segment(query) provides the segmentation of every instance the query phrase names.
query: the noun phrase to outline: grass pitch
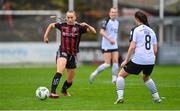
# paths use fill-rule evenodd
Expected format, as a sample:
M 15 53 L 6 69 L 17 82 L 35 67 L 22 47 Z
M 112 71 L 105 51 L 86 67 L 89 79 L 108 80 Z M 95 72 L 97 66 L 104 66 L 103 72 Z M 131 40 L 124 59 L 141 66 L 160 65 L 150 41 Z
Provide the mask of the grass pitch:
M 125 101 L 123 104 L 119 104 L 115 105 L 113 104 L 116 99 L 116 86 L 111 83 L 111 70 L 110 68 L 104 71 L 96 77 L 95 81 L 92 85 L 88 83 L 90 73 L 98 66 L 93 66 L 82 66 L 76 69 L 76 75 L 72 86 L 69 90 L 72 96 L 70 97 L 62 97 L 58 99 L 48 99 L 43 101 L 39 100 L 35 97 L 35 90 L 40 86 L 44 86 L 50 89 L 51 81 L 56 69 L 54 68 L 40 67 L 42 68 L 0 68 L 0 110 L 133 110 L 180 110 L 180 66 L 155 66 L 154 70 L 151 76 L 155 82 L 157 86 L 160 96 L 164 98 L 161 104 L 155 104 L 152 99 L 151 95 L 149 91 L 146 87 L 141 79 L 141 75 L 137 76 L 133 75 L 126 78 L 125 83 L 125 93 L 124 97 Z M 57 91 L 60 95 L 60 90 L 62 85 L 65 80 L 66 73 L 64 73 L 59 85 Z

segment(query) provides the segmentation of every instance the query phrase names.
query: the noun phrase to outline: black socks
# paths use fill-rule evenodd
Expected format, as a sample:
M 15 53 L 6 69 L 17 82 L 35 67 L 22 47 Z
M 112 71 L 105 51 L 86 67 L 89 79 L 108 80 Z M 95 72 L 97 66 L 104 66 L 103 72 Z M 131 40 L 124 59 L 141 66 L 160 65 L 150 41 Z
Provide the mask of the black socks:
M 67 91 L 66 90 L 70 87 L 71 87 L 72 83 L 73 82 L 69 83 L 66 81 L 68 80 L 66 80 L 63 85 L 61 92 L 63 93 Z
M 52 80 L 51 93 L 56 93 L 56 89 L 59 83 L 60 79 L 62 75 L 62 74 L 57 72 L 54 76 L 53 80 Z

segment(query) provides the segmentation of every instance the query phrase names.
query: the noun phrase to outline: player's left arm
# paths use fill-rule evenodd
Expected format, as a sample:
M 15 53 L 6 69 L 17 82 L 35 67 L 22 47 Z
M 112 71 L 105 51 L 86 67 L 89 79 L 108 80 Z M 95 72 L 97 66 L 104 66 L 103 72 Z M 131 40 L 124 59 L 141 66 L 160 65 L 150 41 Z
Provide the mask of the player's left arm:
M 154 54 L 156 57 L 158 50 L 158 48 L 156 35 L 154 32 L 153 37 L 154 35 L 153 40 L 153 42 L 152 40 Z
M 85 31 L 90 32 L 96 34 L 96 32 L 95 28 L 84 22 L 79 24 L 82 26 L 86 26 L 87 28 L 87 30 Z
M 155 56 L 157 55 L 158 50 L 157 46 L 158 48 L 157 44 L 153 44 L 153 48 Z

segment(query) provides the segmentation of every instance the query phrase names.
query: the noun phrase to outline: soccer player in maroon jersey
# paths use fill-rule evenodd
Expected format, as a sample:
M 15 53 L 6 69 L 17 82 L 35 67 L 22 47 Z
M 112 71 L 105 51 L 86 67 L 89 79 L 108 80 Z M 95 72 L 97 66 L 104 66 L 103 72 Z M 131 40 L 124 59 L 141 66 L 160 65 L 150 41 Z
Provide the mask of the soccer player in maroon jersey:
M 64 83 L 62 87 L 61 92 L 64 96 L 70 96 L 70 95 L 67 91 L 67 89 L 71 87 L 75 73 L 76 63 L 76 55 L 79 51 L 79 44 L 81 37 L 82 34 L 87 32 L 96 33 L 96 30 L 91 26 L 84 22 L 82 23 L 76 23 L 76 15 L 74 11 L 68 11 L 66 14 L 66 22 L 64 23 L 52 23 L 48 26 L 46 31 L 44 35 L 44 42 L 47 43 L 48 43 L 48 35 L 50 31 L 54 28 L 57 28 L 60 32 L 61 30 L 61 43 L 58 51 L 57 52 L 56 59 L 57 65 L 57 69 L 56 73 L 53 78 L 52 82 L 50 98 L 59 98 L 59 96 L 56 92 L 56 89 L 59 83 L 61 77 L 65 68 L 67 69 L 67 79 Z

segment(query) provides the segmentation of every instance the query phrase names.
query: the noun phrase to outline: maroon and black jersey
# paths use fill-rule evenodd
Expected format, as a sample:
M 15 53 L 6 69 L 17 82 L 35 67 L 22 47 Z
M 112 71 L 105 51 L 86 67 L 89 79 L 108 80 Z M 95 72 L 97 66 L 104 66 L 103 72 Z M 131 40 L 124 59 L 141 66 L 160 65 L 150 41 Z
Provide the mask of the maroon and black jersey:
M 81 37 L 82 34 L 85 33 L 86 33 L 87 28 L 86 26 L 82 26 L 78 24 L 73 25 L 69 25 L 66 23 L 57 23 L 56 22 L 55 27 L 61 31 L 61 40 L 60 51 L 62 52 L 66 52 L 67 54 L 76 55 L 76 53 L 80 52 L 79 51 L 79 44 Z

